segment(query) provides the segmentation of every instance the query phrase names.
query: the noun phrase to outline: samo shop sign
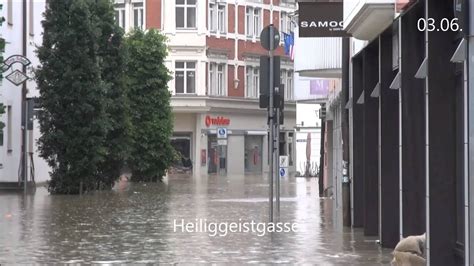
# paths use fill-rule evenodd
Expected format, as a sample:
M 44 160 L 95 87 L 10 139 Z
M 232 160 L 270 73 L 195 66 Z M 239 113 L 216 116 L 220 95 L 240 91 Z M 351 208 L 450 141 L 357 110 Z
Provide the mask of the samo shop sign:
M 205 119 L 205 123 L 206 127 L 215 126 L 226 126 L 230 125 L 230 119 L 222 116 L 210 117 L 212 116 L 207 115 Z

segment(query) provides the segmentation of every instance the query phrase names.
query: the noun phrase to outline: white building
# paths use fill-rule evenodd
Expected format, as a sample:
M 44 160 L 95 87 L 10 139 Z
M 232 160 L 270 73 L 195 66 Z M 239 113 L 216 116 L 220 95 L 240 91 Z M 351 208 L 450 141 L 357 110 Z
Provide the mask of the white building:
M 0 3 L 4 6 L 0 13 L 6 20 L 0 29 L 0 36 L 6 40 L 5 51 L 3 55 L 5 59 L 13 55 L 23 55 L 31 61 L 26 74 L 31 78 L 33 77 L 32 68 L 38 65 L 38 60 L 35 53 L 36 47 L 42 44 L 42 27 L 41 25 L 42 15 L 45 9 L 45 1 L 26 1 L 4 0 Z M 1 85 L 0 96 L 0 100 L 6 107 L 6 113 L 0 118 L 6 125 L 3 131 L 3 138 L 0 142 L 0 183 L 14 183 L 20 181 L 20 172 L 22 141 L 21 108 L 22 86 L 17 86 L 10 82 L 5 77 L 15 70 L 23 70 L 21 64 L 17 63 L 12 65 L 10 69 L 3 73 L 3 79 Z M 35 141 L 39 135 L 39 130 L 34 122 L 35 128 L 34 132 L 28 131 L 28 139 L 27 146 L 28 150 L 29 182 L 33 173 L 33 177 L 36 182 L 44 182 L 49 178 L 48 167 L 44 160 L 38 157 Z M 27 97 L 37 97 L 38 93 L 35 82 L 31 79 L 26 81 Z

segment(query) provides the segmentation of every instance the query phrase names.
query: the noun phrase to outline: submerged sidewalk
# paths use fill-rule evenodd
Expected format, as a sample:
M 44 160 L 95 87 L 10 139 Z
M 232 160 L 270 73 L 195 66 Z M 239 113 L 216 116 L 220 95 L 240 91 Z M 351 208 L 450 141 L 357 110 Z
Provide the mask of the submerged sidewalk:
M 45 188 L 38 188 L 35 194 L 26 198 L 19 194 L 0 194 L 0 263 L 25 263 L 84 262 L 107 263 L 111 262 L 130 263 L 269 263 L 328 265 L 388 265 L 391 259 L 390 250 L 380 248 L 373 238 L 364 237 L 362 230 L 345 228 L 341 231 L 334 229 L 331 210 L 332 199 L 318 199 L 317 179 L 291 178 L 282 180 L 281 222 L 298 223 L 298 232 L 275 233 L 262 236 L 250 233 L 230 233 L 224 237 L 212 236 L 204 232 L 185 232 L 173 230 L 173 221 L 180 220 L 193 222 L 199 219 L 217 223 L 247 221 L 268 222 L 268 185 L 265 176 L 204 176 L 196 179 L 185 175 L 169 176 L 163 183 L 151 184 L 122 184 L 117 190 L 81 196 L 49 196 Z

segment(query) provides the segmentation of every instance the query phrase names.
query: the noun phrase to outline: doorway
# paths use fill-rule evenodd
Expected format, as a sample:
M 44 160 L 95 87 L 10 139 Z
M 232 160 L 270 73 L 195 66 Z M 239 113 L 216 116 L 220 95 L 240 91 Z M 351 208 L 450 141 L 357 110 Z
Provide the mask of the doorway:
M 213 135 L 208 135 L 208 173 L 223 174 L 227 174 L 227 145 L 218 145 L 217 137 L 214 133 Z

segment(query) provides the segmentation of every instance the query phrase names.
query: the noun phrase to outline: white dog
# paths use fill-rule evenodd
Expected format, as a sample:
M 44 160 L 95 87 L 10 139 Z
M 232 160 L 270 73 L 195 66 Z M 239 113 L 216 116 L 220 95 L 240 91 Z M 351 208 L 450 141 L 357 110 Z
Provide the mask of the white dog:
M 424 251 L 426 239 L 426 232 L 425 234 L 416 236 L 409 236 L 399 241 L 392 253 L 394 257 L 391 263 L 394 266 L 422 266 L 426 265 L 426 260 L 424 257 Z

